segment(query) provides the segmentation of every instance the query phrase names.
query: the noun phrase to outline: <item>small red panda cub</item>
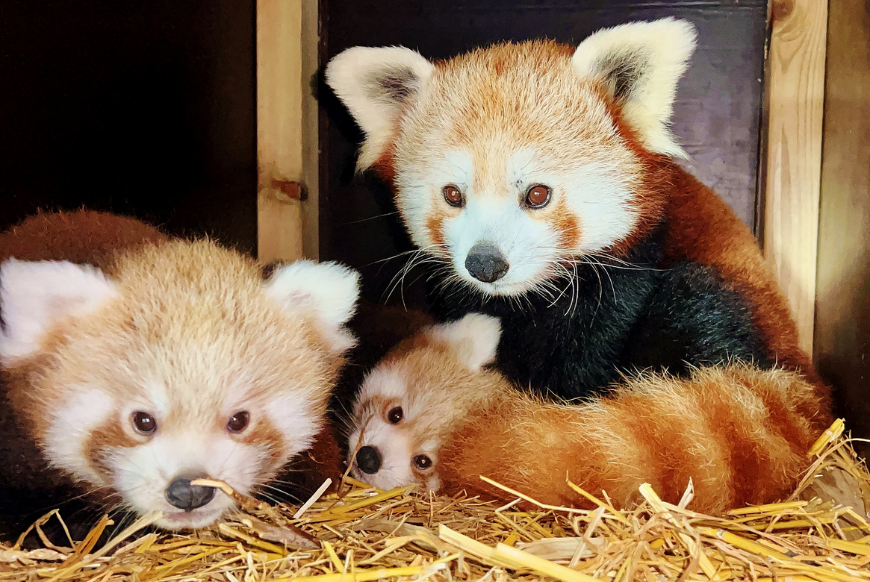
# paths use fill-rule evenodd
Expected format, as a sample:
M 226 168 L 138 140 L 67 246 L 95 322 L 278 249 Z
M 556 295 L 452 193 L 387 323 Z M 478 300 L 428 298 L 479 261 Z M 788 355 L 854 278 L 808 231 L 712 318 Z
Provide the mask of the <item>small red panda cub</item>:
M 0 365 L 7 398 L 19 422 L 48 465 L 107 500 L 116 494 L 125 507 L 138 513 L 164 512 L 157 525 L 167 529 L 197 528 L 212 524 L 233 506 L 232 500 L 210 488 L 190 484 L 200 476 L 222 480 L 246 495 L 272 479 L 293 456 L 310 447 L 323 426 L 330 394 L 345 352 L 355 341 L 344 326 L 354 311 L 358 293 L 358 273 L 337 264 L 302 261 L 276 268 L 266 281 L 254 260 L 209 241 L 169 240 L 137 222 L 104 214 L 82 212 L 69 215 L 40 215 L 0 236 L 0 248 L 22 258 L 43 257 L 58 236 L 64 237 L 49 260 L 32 261 L 9 258 L 0 264 Z M 109 246 L 91 254 L 82 245 L 98 248 L 107 236 L 115 237 Z M 115 228 L 126 220 L 134 228 Z M 79 262 L 61 260 L 63 253 Z M 100 221 L 106 228 L 90 228 Z
M 820 405 L 814 387 L 795 373 L 783 370 L 759 370 L 745 365 L 700 369 L 682 381 L 658 375 L 626 379 L 604 396 L 573 405 L 555 404 L 516 390 L 502 375 L 485 367 L 494 362 L 501 332 L 498 320 L 481 314 L 470 314 L 455 322 L 426 328 L 391 351 L 365 379 L 353 411 L 355 428 L 350 440 L 354 476 L 382 489 L 417 483 L 430 490 L 451 494 L 461 491 L 493 498 L 512 498 L 478 478 L 483 475 L 545 503 L 579 506 L 589 503 L 568 485 L 565 478 L 597 496 L 603 490 L 622 508 L 639 500 L 638 487 L 646 481 L 668 502 L 678 503 L 691 478 L 696 494 L 692 509 L 714 513 L 751 503 L 769 503 L 788 496 L 807 463 L 806 453 L 818 435 L 807 413 Z

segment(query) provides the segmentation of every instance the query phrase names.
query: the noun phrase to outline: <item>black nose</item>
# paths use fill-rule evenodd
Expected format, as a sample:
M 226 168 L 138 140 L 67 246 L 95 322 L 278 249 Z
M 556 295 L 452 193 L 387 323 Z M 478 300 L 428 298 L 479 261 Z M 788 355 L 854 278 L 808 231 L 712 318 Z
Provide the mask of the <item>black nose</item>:
M 364 472 L 368 474 L 373 474 L 377 472 L 381 465 L 381 457 L 379 451 L 375 448 L 371 446 L 364 446 L 357 452 L 356 459 L 357 466 Z
M 214 497 L 215 493 L 215 489 L 211 487 L 196 486 L 191 485 L 191 481 L 206 477 L 203 475 L 182 475 L 174 479 L 167 488 L 165 492 L 165 496 L 169 503 L 178 508 L 188 511 L 201 507 L 209 503 Z
M 474 245 L 468 254 L 465 262 L 465 266 L 469 273 L 475 278 L 483 282 L 491 283 L 503 277 L 508 271 L 509 265 L 497 247 L 493 244 L 489 242 L 482 242 Z

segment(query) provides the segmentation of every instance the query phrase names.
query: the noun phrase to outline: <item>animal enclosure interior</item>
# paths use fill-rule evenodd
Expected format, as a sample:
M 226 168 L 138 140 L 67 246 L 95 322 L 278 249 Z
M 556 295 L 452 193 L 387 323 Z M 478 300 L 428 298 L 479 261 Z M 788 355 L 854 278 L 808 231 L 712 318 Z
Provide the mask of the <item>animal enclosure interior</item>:
M 863 138 L 870 129 L 870 11 L 861 0 L 719 0 L 650 2 L 635 0 L 214 0 L 76 3 L 5 0 L 0 9 L 0 35 L 0 233 L 40 210 L 96 209 L 140 218 L 175 236 L 207 237 L 264 261 L 306 258 L 343 263 L 361 272 L 361 312 L 351 327 L 362 337 L 338 388 L 336 401 L 350 396 L 369 367 L 420 321 L 415 311 L 426 308 L 427 270 L 406 268 L 414 248 L 387 183 L 355 168 L 363 132 L 325 80 L 324 65 L 348 47 L 403 45 L 437 60 L 498 42 L 545 37 L 574 45 L 602 27 L 669 16 L 690 20 L 698 29 L 698 46 L 676 95 L 672 130 L 691 158 L 680 163 L 720 195 L 756 236 L 797 317 L 801 341 L 824 380 L 833 386 L 836 423 L 812 450 L 813 467 L 785 503 L 710 516 L 666 504 L 649 488 L 636 511 L 621 511 L 595 492 L 580 492 L 598 508 L 585 513 L 524 498 L 526 503 L 500 507 L 467 500 L 372 489 L 350 477 L 343 482 L 341 498 L 328 493 L 297 515 L 298 506 L 271 508 L 244 497 L 245 513 L 213 530 L 179 537 L 153 531 L 146 515 L 102 551 L 106 523 L 100 521 L 81 544 L 30 551 L 28 546 L 0 546 L 0 579 L 105 582 L 116 579 L 253 581 L 297 572 L 318 580 L 503 576 L 618 582 L 654 579 L 771 582 L 781 579 L 847 582 L 870 580 L 867 517 L 811 498 L 818 495 L 870 508 L 870 475 L 858 459 L 870 453 L 870 401 L 866 397 L 870 366 L 870 242 L 870 162 Z M 830 487 L 813 477 L 834 470 L 846 479 Z

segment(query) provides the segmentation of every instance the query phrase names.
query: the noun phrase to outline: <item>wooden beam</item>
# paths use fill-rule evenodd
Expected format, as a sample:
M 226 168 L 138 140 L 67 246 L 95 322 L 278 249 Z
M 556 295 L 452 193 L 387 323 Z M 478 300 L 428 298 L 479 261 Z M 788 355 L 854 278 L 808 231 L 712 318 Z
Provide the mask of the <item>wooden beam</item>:
M 302 0 L 257 0 L 257 125 L 258 159 L 258 258 L 263 261 L 278 259 L 295 260 L 303 257 L 303 201 L 292 193 L 304 190 L 293 185 L 303 180 L 302 127 L 303 80 L 302 75 Z
M 870 377 L 870 238 L 870 150 L 866 145 L 866 137 L 870 131 L 870 19 L 866 0 L 837 0 L 829 5 L 824 135 L 818 253 L 817 304 L 814 350 L 817 369 L 834 387 L 839 411 L 845 418 L 855 437 L 870 438 L 870 401 L 867 397 L 867 388 Z M 859 454 L 870 455 L 870 444 L 855 442 Z
M 768 112 L 764 233 L 765 258 L 777 277 L 788 298 L 798 325 L 801 346 L 812 355 L 816 276 L 825 70 L 827 15 L 827 0 L 772 0 L 772 31 L 769 52 Z
M 306 258 L 319 259 L 319 178 L 320 170 L 319 131 L 319 104 L 316 99 L 314 89 L 319 67 L 319 55 L 320 23 L 319 2 L 315 0 L 303 0 L 301 10 L 301 56 L 302 88 L 302 177 L 306 187 L 307 198 L 303 206 L 303 253 Z

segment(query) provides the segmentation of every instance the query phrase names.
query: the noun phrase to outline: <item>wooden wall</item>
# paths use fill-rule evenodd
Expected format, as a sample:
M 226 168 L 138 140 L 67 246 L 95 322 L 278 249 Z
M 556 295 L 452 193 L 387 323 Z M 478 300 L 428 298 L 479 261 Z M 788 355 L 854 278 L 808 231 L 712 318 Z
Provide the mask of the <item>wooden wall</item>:
M 801 344 L 807 353 L 812 353 L 815 299 L 823 107 L 825 86 L 825 65 L 828 0 L 772 0 L 771 5 L 771 33 L 767 64 L 768 74 L 765 129 L 767 147 L 762 158 L 765 191 L 761 235 L 766 260 L 776 276 L 790 303 L 798 328 Z
M 836 0 L 829 3 L 829 25 L 827 39 L 827 71 L 825 85 L 823 160 L 821 176 L 815 333 L 815 360 L 821 374 L 836 387 L 835 397 L 839 414 L 843 415 L 855 436 L 870 438 L 870 148 L 867 143 L 870 132 L 870 2 L 863 0 Z M 861 443 L 863 455 L 870 453 L 870 447 Z
M 318 258 L 318 197 L 319 161 L 317 107 L 311 85 L 318 67 L 318 5 L 313 0 L 257 0 L 257 146 L 258 168 L 258 257 L 265 262 L 275 259 L 294 260 L 303 257 Z

